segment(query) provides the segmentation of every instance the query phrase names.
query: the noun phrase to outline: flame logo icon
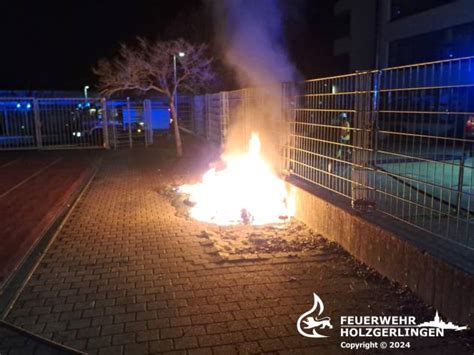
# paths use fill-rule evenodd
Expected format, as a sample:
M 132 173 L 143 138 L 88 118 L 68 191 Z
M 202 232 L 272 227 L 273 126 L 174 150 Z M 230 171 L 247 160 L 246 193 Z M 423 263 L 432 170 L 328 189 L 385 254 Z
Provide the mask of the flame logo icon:
M 297 329 L 299 333 L 303 336 L 311 338 L 325 338 L 329 336 L 319 334 L 315 329 L 332 329 L 331 318 L 327 317 L 319 318 L 324 310 L 324 305 L 320 297 L 315 293 L 313 293 L 314 299 L 314 303 L 311 309 L 303 314 L 298 318 L 297 325 Z M 318 313 L 316 317 L 310 315 Z M 315 312 L 318 310 L 319 308 L 319 312 Z

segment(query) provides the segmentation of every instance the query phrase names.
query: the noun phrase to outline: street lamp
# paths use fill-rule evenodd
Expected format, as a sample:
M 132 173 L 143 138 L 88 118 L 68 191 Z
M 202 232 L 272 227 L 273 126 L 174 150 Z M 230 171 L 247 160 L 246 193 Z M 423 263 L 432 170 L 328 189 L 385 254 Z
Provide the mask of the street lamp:
M 177 55 L 173 55 L 173 64 L 174 82 L 174 86 L 175 90 L 174 97 L 174 102 L 176 118 L 178 115 L 178 104 L 177 99 L 178 101 L 177 90 L 177 86 L 176 88 L 177 82 L 177 56 L 181 57 L 181 58 L 185 56 L 185 53 L 180 51 Z
M 88 91 L 90 87 L 87 85 L 85 86 L 84 87 L 84 95 L 86 103 L 87 103 L 88 95 Z

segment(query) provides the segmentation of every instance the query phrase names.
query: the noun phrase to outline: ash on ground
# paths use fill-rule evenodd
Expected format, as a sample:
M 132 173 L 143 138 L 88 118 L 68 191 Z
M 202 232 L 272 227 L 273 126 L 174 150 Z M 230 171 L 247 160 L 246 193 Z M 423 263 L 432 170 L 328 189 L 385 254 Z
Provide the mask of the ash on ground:
M 164 186 L 158 190 L 158 193 L 166 197 L 170 201 L 171 205 L 175 208 L 177 216 L 182 218 L 191 219 L 189 215 L 189 208 L 193 206 L 188 202 L 188 196 L 184 194 L 178 192 L 178 186 L 182 185 L 186 179 L 180 175 L 179 177 L 175 177 L 175 181 L 173 185 L 168 185 Z
M 210 230 L 201 231 L 201 236 L 207 234 L 208 238 L 212 240 L 215 247 L 227 254 L 252 254 L 287 253 L 322 252 L 333 251 L 337 247 L 331 244 L 320 235 L 315 233 L 302 223 L 293 219 L 287 222 L 279 224 L 258 226 L 250 225 L 219 226 Z
M 320 235 L 313 231 L 304 224 L 294 219 L 290 219 L 286 221 L 278 224 L 262 225 L 251 225 L 243 223 L 236 225 L 224 226 L 202 223 L 204 228 L 196 234 L 200 237 L 209 240 L 212 244 L 202 240 L 201 244 L 207 247 L 215 246 L 217 252 L 223 256 L 232 255 L 251 255 L 258 254 L 262 256 L 266 254 L 284 253 L 288 256 L 303 253 L 331 253 L 342 252 L 342 249 L 334 243 L 329 242 Z M 187 195 L 178 192 L 176 185 L 172 186 L 167 186 L 159 191 L 160 193 L 167 197 L 175 208 L 177 215 L 184 218 L 191 219 L 189 215 L 189 210 L 192 206 L 187 199 Z

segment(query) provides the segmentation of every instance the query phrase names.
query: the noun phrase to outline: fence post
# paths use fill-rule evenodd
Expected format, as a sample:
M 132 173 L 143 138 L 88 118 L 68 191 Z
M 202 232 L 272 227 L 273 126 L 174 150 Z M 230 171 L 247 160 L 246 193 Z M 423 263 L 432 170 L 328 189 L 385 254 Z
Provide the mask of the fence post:
M 194 135 L 197 135 L 196 129 L 195 118 L 195 97 L 196 96 L 192 95 L 189 102 L 190 110 L 190 116 L 191 126 L 190 128 Z
M 354 121 L 352 125 L 352 144 L 353 146 L 351 180 L 352 178 L 351 199 L 352 207 L 356 209 L 367 210 L 369 205 L 373 205 L 369 200 L 369 186 L 368 182 L 370 141 L 369 136 L 371 124 L 371 97 L 372 73 L 368 72 L 360 72 L 356 78 L 356 89 Z
M 229 119 L 229 107 L 228 92 L 221 92 L 220 95 L 221 107 L 220 128 L 221 133 L 220 136 L 220 141 L 222 147 L 225 143 L 225 140 L 227 136 L 228 123 Z
M 202 131 L 203 113 L 204 109 L 203 104 L 203 95 L 193 96 L 193 106 L 192 104 L 193 111 L 192 115 L 193 121 L 193 127 L 194 131 L 197 136 L 202 136 Z
M 144 112 L 145 124 L 145 146 L 150 146 L 153 142 L 153 131 L 151 115 L 151 102 L 148 98 L 143 101 Z
M 247 143 L 251 133 L 249 130 L 249 124 L 250 102 L 250 89 L 246 88 L 244 90 L 243 88 L 242 101 L 242 107 L 241 118 L 243 122 L 241 126 L 242 126 L 242 131 L 241 136 L 243 147 Z
M 34 98 L 33 101 L 34 116 L 35 128 L 35 132 L 37 149 L 41 149 L 43 145 L 42 142 L 42 130 L 41 125 L 40 110 L 39 106 L 38 99 Z
M 131 128 L 131 114 L 130 97 L 127 97 L 127 115 L 128 127 L 129 145 L 130 148 L 133 148 L 132 129 Z
M 284 175 L 289 175 L 290 171 L 290 141 L 292 137 L 291 108 L 292 86 L 292 82 L 285 82 L 281 84 L 281 99 L 282 121 L 282 129 L 283 131 L 281 135 L 282 155 L 283 153 L 282 161 L 281 170 Z
M 143 101 L 143 105 L 144 119 L 145 127 L 144 125 L 145 133 L 145 147 L 149 146 L 148 145 L 148 132 L 147 134 L 148 127 L 148 100 L 146 99 L 144 100 Z
M 104 146 L 106 149 L 110 149 L 109 134 L 109 132 L 108 127 L 109 129 L 108 118 L 107 101 L 104 97 L 101 101 L 103 113 L 102 125 L 103 141 Z
M 205 100 L 205 126 L 205 134 L 206 140 L 210 140 L 211 124 L 211 107 L 210 102 L 211 104 L 211 98 L 210 94 L 205 94 L 204 98 Z
M 369 158 L 374 175 L 371 186 L 373 189 L 369 197 L 375 207 L 375 201 L 376 197 L 375 195 L 376 181 L 375 174 L 377 174 L 377 165 L 379 145 L 379 138 L 380 140 L 379 133 L 380 128 L 379 125 L 379 113 L 380 87 L 381 80 L 383 73 L 381 70 L 377 70 L 373 76 L 374 80 L 372 87 L 373 87 L 371 121 L 371 135 L 370 139 L 372 146 L 372 151 Z

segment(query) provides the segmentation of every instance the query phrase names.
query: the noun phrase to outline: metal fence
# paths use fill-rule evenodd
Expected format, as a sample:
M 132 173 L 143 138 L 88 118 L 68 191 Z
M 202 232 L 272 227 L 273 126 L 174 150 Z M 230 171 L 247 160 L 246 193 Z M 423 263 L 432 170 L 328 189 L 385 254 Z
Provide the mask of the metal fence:
M 165 130 L 169 128 L 169 114 L 168 105 L 165 100 L 151 100 L 137 101 L 128 99 L 124 100 L 116 100 L 73 98 L 45 98 L 15 97 L 13 98 L 0 98 L 0 150 L 53 149 L 117 148 L 138 145 L 143 145 L 147 146 L 153 143 L 153 133 L 158 130 Z M 189 101 L 183 100 L 181 107 L 184 123 L 191 122 Z
M 294 103 L 289 121 L 291 127 L 287 163 L 290 174 L 298 177 L 351 199 L 353 206 L 362 209 L 376 209 L 399 220 L 429 232 L 449 242 L 446 248 L 474 250 L 474 159 L 473 155 L 474 121 L 474 57 L 452 60 L 426 63 L 322 79 L 311 80 L 294 85 L 294 95 L 289 99 Z
M 179 122 L 179 126 L 187 130 L 194 130 L 193 124 L 194 120 L 193 121 L 194 107 L 195 102 L 194 96 L 184 95 L 178 95 L 177 111 Z
M 251 132 L 255 131 L 259 133 L 262 144 L 263 153 L 278 169 L 282 168 L 283 149 L 284 145 L 282 139 L 287 137 L 284 133 L 286 126 L 281 108 L 282 98 L 281 85 L 258 88 L 253 88 L 203 95 L 194 97 L 192 118 L 193 122 L 192 126 L 195 134 L 199 135 L 216 144 L 233 149 L 246 149 Z
M 82 99 L 74 99 L 48 98 L 40 99 L 24 97 L 25 98 L 0 98 L 0 149 L 39 149 L 57 148 L 66 146 L 87 147 L 95 147 L 102 146 L 103 137 L 96 134 L 88 134 L 101 122 L 104 115 L 101 101 L 94 99 L 86 101 Z
M 195 133 L 216 144 L 220 145 L 224 143 L 227 129 L 226 129 L 228 122 L 228 107 L 227 92 L 221 92 L 221 93 L 201 95 L 194 97 L 193 104 L 192 123 L 190 126 Z
M 205 96 L 200 122 L 195 122 L 196 131 L 211 140 L 222 144 L 233 132 L 227 128 L 239 120 L 245 136 L 249 129 L 272 130 L 278 120 L 268 120 L 264 126 L 255 125 L 255 110 L 246 110 L 249 105 L 277 106 L 286 122 L 286 130 L 279 129 L 279 144 L 283 146 L 284 168 L 290 176 L 324 188 L 349 199 L 353 207 L 363 210 L 375 209 L 398 220 L 428 232 L 440 243 L 440 248 L 465 252 L 472 257 L 474 247 L 474 57 L 412 65 L 284 84 L 280 89 L 279 104 L 256 98 L 257 93 L 249 89 Z M 268 116 L 268 112 L 261 110 L 257 116 Z

